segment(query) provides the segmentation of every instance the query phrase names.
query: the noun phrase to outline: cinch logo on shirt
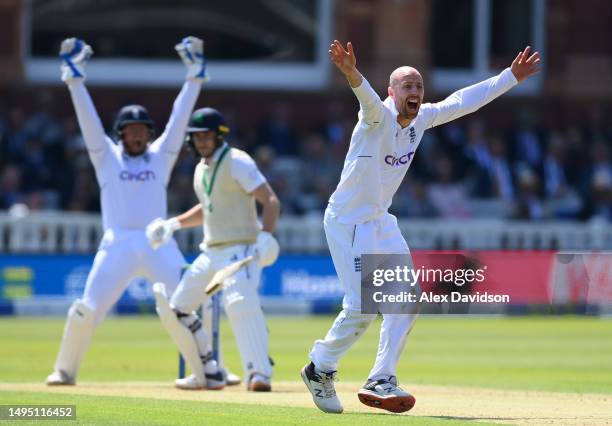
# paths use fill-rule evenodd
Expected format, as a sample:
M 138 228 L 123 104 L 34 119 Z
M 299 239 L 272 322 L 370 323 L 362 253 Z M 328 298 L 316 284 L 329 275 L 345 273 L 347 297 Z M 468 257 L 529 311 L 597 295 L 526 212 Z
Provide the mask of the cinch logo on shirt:
M 413 151 L 399 157 L 396 157 L 396 154 L 391 155 L 387 155 L 384 160 L 386 164 L 393 166 L 399 167 L 408 163 L 413 155 L 414 155 L 414 151 Z
M 140 171 L 142 172 L 135 173 L 125 170 L 120 172 L 119 178 L 124 181 L 140 181 L 142 182 L 151 180 L 155 180 L 156 177 L 154 172 L 150 170 Z

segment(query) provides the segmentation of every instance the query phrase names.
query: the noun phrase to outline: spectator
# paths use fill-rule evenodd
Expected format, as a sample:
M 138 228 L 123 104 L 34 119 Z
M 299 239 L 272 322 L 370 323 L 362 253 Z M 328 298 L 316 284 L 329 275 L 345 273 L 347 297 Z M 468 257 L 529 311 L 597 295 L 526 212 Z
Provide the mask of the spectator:
M 402 217 L 421 218 L 430 218 L 437 217 L 438 213 L 436 209 L 430 201 L 427 195 L 426 185 L 422 182 L 418 180 L 406 179 L 406 181 L 400 186 L 390 210 L 392 214 Z
M 277 195 L 283 207 L 282 213 L 287 214 L 302 214 L 303 212 L 298 199 L 299 195 L 295 195 L 299 188 L 292 187 L 286 172 L 279 167 L 279 161 L 273 148 L 265 145 L 256 149 L 253 157 L 261 172 L 265 176 Z M 299 175 L 299 171 L 294 170 L 295 174 Z
M 567 179 L 565 169 L 567 144 L 562 134 L 557 133 L 553 133 L 550 137 L 549 143 L 542 170 L 544 193 L 546 197 L 550 202 L 552 212 L 556 218 L 566 218 L 573 219 L 577 218 L 583 206 L 581 201 L 576 192 L 570 185 Z
M 591 190 L 588 197 L 588 201 L 585 218 L 591 220 L 611 222 L 612 220 L 612 175 L 603 169 L 599 169 L 594 174 L 592 179 Z
M 483 123 L 478 119 L 474 119 L 468 125 L 466 135 L 466 140 L 462 154 L 462 158 L 467 159 L 467 172 L 471 194 L 477 197 L 487 198 L 494 196 L 492 180 L 490 175 L 490 171 L 492 166 L 492 158 L 485 136 L 485 131 Z
M 285 103 L 277 103 L 273 108 L 271 114 L 261 125 L 259 131 L 259 145 L 268 145 L 273 148 L 278 156 L 297 156 L 297 136 L 291 122 L 291 107 Z
M 512 202 L 515 194 L 513 179 L 510 164 L 506 156 L 505 147 L 502 140 L 497 137 L 493 137 L 489 143 L 489 148 L 491 155 L 491 162 L 489 168 L 489 176 L 492 187 L 492 193 L 498 198 L 508 202 Z
M 524 166 L 518 173 L 518 192 L 514 210 L 513 218 L 521 220 L 541 220 L 545 218 L 546 214 L 543 202 L 539 194 L 540 190 L 539 180 L 535 172 Z
M 452 163 L 448 157 L 443 156 L 438 158 L 434 164 L 435 182 L 429 186 L 427 193 L 427 197 L 435 209 L 438 216 L 445 218 L 466 218 L 470 216 L 469 207 L 464 184 L 453 181 L 453 168 Z
M 9 110 L 9 116 L 6 134 L 7 150 L 9 161 L 15 162 L 20 156 L 27 139 L 27 135 L 24 126 L 26 118 L 24 111 L 19 107 L 14 107 Z
M 589 148 L 587 142 L 579 128 L 571 124 L 565 133 L 566 144 L 566 156 L 572 160 L 565 164 L 565 170 L 568 181 L 572 183 L 582 194 L 588 193 L 590 186 L 590 169 Z
M 517 117 L 515 126 L 510 133 L 510 145 L 514 151 L 514 162 L 518 163 L 522 163 L 531 168 L 536 169 L 541 165 L 543 157 L 543 136 L 541 131 L 536 128 L 535 118 L 532 112 L 527 110 L 521 110 Z
M 301 188 L 303 196 L 301 197 L 303 211 L 312 210 L 323 211 L 339 177 L 341 166 L 334 161 L 328 149 L 329 143 L 321 134 L 313 133 L 306 138 L 303 144 L 302 161 L 302 166 L 303 172 L 301 176 L 302 183 Z
M 22 201 L 24 197 L 21 187 L 21 172 L 17 165 L 9 165 L 4 167 L 0 176 L 0 209 L 5 210 L 9 209 L 13 205 Z

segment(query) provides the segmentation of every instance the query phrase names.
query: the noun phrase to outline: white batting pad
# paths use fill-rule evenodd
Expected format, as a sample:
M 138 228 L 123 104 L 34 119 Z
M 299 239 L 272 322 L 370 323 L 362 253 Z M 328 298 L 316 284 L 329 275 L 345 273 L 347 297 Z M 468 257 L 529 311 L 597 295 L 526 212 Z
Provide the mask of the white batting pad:
M 225 311 L 232 326 L 240 353 L 246 380 L 254 373 L 258 373 L 268 377 L 272 377 L 272 368 L 268 355 L 268 333 L 263 313 L 260 306 L 259 299 L 254 288 L 246 291 L 235 292 L 229 291 L 224 292 L 225 306 Z M 246 285 L 253 287 L 248 281 Z
M 70 307 L 66 321 L 60 349 L 56 360 L 55 367 L 56 371 L 62 370 L 72 378 L 76 378 L 81 361 L 91 341 L 94 329 L 94 312 L 78 298 Z
M 196 340 L 190 330 L 179 321 L 175 313 L 171 308 L 168 299 L 164 283 L 154 283 L 153 290 L 156 302 L 156 309 L 162 324 L 169 334 L 183 356 L 192 373 L 199 379 L 201 383 L 206 383 L 203 365 L 201 361 Z

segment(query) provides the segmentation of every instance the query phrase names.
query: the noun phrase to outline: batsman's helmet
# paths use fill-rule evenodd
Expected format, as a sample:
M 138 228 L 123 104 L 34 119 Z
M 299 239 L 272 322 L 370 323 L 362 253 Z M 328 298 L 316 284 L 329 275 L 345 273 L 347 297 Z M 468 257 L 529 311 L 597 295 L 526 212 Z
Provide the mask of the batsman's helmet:
M 127 105 L 122 107 L 118 113 L 114 123 L 113 128 L 116 137 L 119 141 L 121 138 L 121 133 L 124 127 L 130 124 L 143 124 L 147 126 L 151 132 L 151 136 L 153 136 L 154 128 L 154 123 L 145 107 L 140 105 Z
M 205 107 L 194 111 L 189 121 L 187 129 L 186 142 L 194 151 L 197 154 L 193 141 L 192 134 L 196 132 L 212 131 L 216 132 L 215 143 L 217 147 L 222 144 L 226 135 L 229 134 L 230 130 L 226 123 L 224 118 L 218 110 L 209 107 Z

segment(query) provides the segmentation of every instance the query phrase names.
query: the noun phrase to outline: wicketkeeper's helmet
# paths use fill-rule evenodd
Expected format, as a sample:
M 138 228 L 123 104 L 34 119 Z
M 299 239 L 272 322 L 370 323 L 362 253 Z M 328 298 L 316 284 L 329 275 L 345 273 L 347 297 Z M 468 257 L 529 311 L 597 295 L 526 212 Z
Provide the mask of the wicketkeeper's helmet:
M 147 126 L 151 132 L 151 136 L 153 136 L 154 128 L 154 123 L 145 107 L 140 105 L 127 105 L 122 107 L 116 117 L 113 127 L 116 139 L 121 140 L 121 133 L 124 127 L 130 124 L 143 124 Z
M 226 135 L 229 134 L 230 130 L 226 123 L 224 118 L 218 110 L 209 107 L 205 107 L 194 111 L 190 119 L 187 129 L 186 142 L 194 151 L 197 154 L 191 133 L 207 131 L 214 131 L 216 134 L 215 141 L 216 147 L 220 146 L 223 142 Z

